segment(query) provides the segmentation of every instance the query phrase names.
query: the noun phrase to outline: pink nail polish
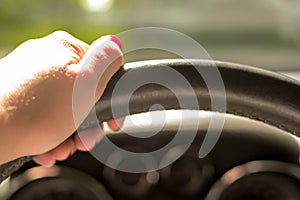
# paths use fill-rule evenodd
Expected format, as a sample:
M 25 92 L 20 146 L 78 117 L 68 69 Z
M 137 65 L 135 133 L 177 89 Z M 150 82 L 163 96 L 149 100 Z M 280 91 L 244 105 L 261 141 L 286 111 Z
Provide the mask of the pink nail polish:
M 112 41 L 117 44 L 120 48 L 121 50 L 122 48 L 122 43 L 120 39 L 116 36 L 114 35 L 110 35 Z

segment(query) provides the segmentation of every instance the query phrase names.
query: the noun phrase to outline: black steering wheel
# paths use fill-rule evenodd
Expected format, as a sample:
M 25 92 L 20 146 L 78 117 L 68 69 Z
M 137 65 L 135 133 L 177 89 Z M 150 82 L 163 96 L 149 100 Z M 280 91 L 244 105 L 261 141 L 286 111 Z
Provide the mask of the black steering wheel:
M 187 149 L 184 154 L 173 163 L 158 170 L 136 173 L 118 171 L 109 166 L 103 165 L 88 153 L 78 153 L 67 161 L 59 163 L 59 169 L 49 172 L 41 167 L 35 167 L 43 171 L 42 176 L 24 181 L 24 173 L 32 173 L 34 163 L 28 163 L 19 169 L 30 157 L 19 159 L 0 167 L 2 179 L 17 171 L 11 178 L 11 182 L 22 179 L 22 187 L 11 190 L 7 197 L 12 200 L 20 198 L 25 199 L 32 199 L 36 192 L 28 192 L 35 188 L 45 188 L 44 184 L 49 183 L 52 193 L 48 198 L 44 196 L 38 198 L 50 199 L 56 195 L 62 196 L 63 191 L 54 189 L 57 179 L 62 178 L 73 180 L 65 184 L 75 197 L 76 187 L 70 183 L 75 183 L 84 191 L 91 194 L 88 199 L 204 199 L 208 200 L 249 199 L 273 199 L 283 200 L 300 198 L 300 167 L 299 163 L 300 153 L 299 139 L 300 135 L 300 83 L 281 74 L 243 65 L 223 62 L 200 60 L 158 60 L 154 61 L 145 61 L 127 64 L 113 76 L 103 96 L 95 106 L 97 121 L 92 112 L 79 128 L 85 129 L 110 119 L 151 111 L 163 109 L 198 110 L 221 112 L 254 120 L 273 126 L 268 129 L 255 128 L 251 121 L 245 121 L 250 125 L 237 128 L 229 128 L 225 125 L 218 141 L 213 149 L 203 158 L 198 158 L 198 152 L 205 139 L 206 131 L 199 129 L 191 145 Z M 168 82 L 168 86 L 175 88 L 184 102 L 192 102 L 195 97 L 198 104 L 188 103 L 181 104 L 177 96 L 171 89 L 156 83 L 148 83 L 136 89 L 130 96 L 129 106 L 126 99 L 127 91 L 117 93 L 113 93 L 115 87 L 123 77 L 130 74 L 133 86 L 143 77 L 154 78 L 162 75 L 161 70 L 167 68 L 174 70 L 187 80 L 193 90 L 188 90 L 176 80 Z M 157 149 L 169 143 L 176 136 L 176 130 L 161 130 L 159 134 L 150 138 L 135 138 L 122 133 L 111 135 L 107 137 L 120 147 L 138 152 Z M 220 87 L 209 87 L 202 73 L 210 75 L 217 68 L 226 92 L 226 109 L 217 106 L 212 107 L 211 91 L 215 94 L 216 101 L 220 100 Z M 94 182 L 103 185 L 96 193 L 88 180 L 86 184 L 70 175 L 64 167 L 74 168 L 93 176 Z M 112 96 L 118 106 L 112 111 Z M 190 134 L 188 129 L 185 134 Z M 152 106 L 158 104 L 162 106 Z M 130 108 L 128 113 L 126 108 Z

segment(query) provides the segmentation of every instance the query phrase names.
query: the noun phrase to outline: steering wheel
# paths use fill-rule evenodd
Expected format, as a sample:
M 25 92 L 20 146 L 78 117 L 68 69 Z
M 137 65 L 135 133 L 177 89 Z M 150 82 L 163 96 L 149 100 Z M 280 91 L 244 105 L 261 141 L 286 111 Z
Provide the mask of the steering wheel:
M 93 117 L 95 113 L 91 113 L 78 129 L 85 129 L 110 119 L 151 111 L 164 109 L 191 110 L 200 110 L 226 113 L 254 120 L 272 126 L 267 129 L 259 128 L 249 120 L 243 122 L 250 125 L 237 128 L 229 128 L 225 125 L 218 141 L 212 150 L 204 158 L 198 156 L 199 149 L 205 142 L 206 130 L 196 130 L 196 135 L 191 144 L 181 156 L 174 162 L 160 169 L 137 173 L 123 172 L 102 164 L 89 153 L 78 153 L 67 161 L 59 163 L 54 169 L 46 169 L 42 167 L 33 167 L 34 163 L 28 163 L 20 169 L 23 164 L 29 161 L 31 157 L 21 158 L 0 167 L 2 180 L 16 171 L 10 181 L 4 182 L 9 187 L 21 179 L 22 187 L 11 189 L 7 194 L 6 198 L 13 200 L 22 197 L 22 199 L 32 199 L 36 192 L 30 192 L 34 187 L 46 190 L 44 184 L 48 184 L 52 194 L 50 198 L 44 196 L 39 198 L 50 199 L 56 195 L 62 196 L 63 191 L 54 188 L 58 183 L 67 185 L 74 198 L 76 192 L 81 191 L 77 196 L 80 200 L 83 192 L 91 195 L 87 199 L 204 199 L 208 200 L 249 199 L 294 199 L 300 197 L 300 168 L 299 164 L 300 152 L 299 140 L 300 134 L 300 82 L 280 74 L 244 65 L 223 62 L 200 60 L 165 60 L 145 61 L 126 64 L 110 81 L 105 92 L 95 107 L 97 121 Z M 143 152 L 147 150 L 155 150 L 169 143 L 177 135 L 175 130 L 161 130 L 159 134 L 150 138 L 135 138 L 122 133 L 115 134 L 108 136 L 111 141 L 122 148 L 138 152 Z M 185 102 L 192 102 L 193 98 L 197 99 L 197 104 L 188 103 L 182 104 L 176 99 L 178 95 L 168 88 L 154 83 L 148 83 L 140 87 L 134 86 L 135 78 L 145 77 L 154 78 L 161 75 L 161 69 L 167 68 L 174 70 L 187 80 L 193 90 L 186 90 L 186 87 L 176 81 L 170 81 L 167 85 L 176 90 Z M 209 87 L 202 75 L 197 69 L 209 75 L 216 66 L 224 85 L 226 93 L 226 109 L 213 107 L 210 93 L 214 92 L 218 102 L 219 89 L 215 87 Z M 127 91 L 114 93 L 114 89 L 120 80 L 131 73 L 133 88 L 137 89 L 130 96 L 129 106 L 125 96 L 129 95 Z M 81 177 L 80 172 L 69 173 L 67 168 L 74 168 L 87 174 L 86 183 L 73 176 Z M 34 170 L 41 175 L 28 179 L 29 174 L 34 174 Z M 117 103 L 118 107 L 112 110 L 112 99 Z M 57 181 L 63 179 L 69 179 L 63 183 Z M 96 191 L 92 185 L 98 185 Z M 184 134 L 190 134 L 188 129 Z M 152 106 L 158 104 L 162 106 Z M 130 108 L 128 113 L 126 108 Z

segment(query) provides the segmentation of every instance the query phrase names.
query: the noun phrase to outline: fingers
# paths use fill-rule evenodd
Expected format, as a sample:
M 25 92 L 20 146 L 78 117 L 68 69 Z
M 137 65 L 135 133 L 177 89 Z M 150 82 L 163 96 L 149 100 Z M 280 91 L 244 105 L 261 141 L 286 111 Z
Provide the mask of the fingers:
M 97 144 L 102 138 L 104 133 L 102 123 L 99 127 L 95 127 L 90 129 L 85 130 L 79 133 L 74 136 L 74 140 L 76 148 L 81 151 L 91 151 Z M 107 124 L 111 130 L 115 131 L 119 131 L 123 125 L 125 118 L 121 118 L 116 120 L 111 120 L 107 122 Z
M 76 66 L 74 65 L 70 67 L 70 69 L 79 73 L 86 77 L 82 84 L 89 84 L 90 87 L 92 82 L 96 87 L 95 102 L 99 99 L 103 92 L 108 82 L 117 70 L 118 71 L 122 64 L 122 60 L 123 56 L 121 50 L 121 43 L 119 39 L 115 36 L 105 36 L 100 38 L 94 42 L 92 44 L 89 48 L 86 53 L 81 60 Z
M 82 58 L 88 49 L 89 47 L 89 45 L 82 41 L 74 37 L 68 33 L 63 31 L 57 31 L 41 39 L 44 39 L 50 41 L 56 41 L 58 46 L 64 47 L 69 49 L 73 51 L 73 52 L 77 54 Z
M 66 140 L 58 146 L 52 150 L 43 154 L 33 157 L 33 159 L 36 163 L 44 166 L 49 167 L 53 166 L 56 162 L 57 161 L 63 161 L 69 158 L 77 149 L 83 151 L 89 151 L 93 149 L 100 140 L 103 137 L 99 128 L 94 128 L 82 132 L 80 133 L 80 137 L 77 133 L 74 137 L 71 137 Z
M 73 138 L 69 138 L 66 140 L 61 144 L 54 149 L 49 152 L 53 159 L 58 160 L 60 161 L 65 160 L 71 156 L 76 150 L 75 144 L 74 143 Z
M 63 74 L 59 79 L 51 79 L 51 83 L 55 81 L 60 83 L 52 85 L 61 85 L 59 92 L 57 103 L 56 108 L 62 108 L 49 111 L 47 116 L 53 116 L 52 119 L 65 119 L 57 121 L 53 120 L 50 127 L 46 126 L 49 133 L 57 133 L 53 140 L 61 142 L 68 137 L 67 133 L 71 133 L 75 130 L 69 124 L 75 121 L 75 126 L 80 124 L 98 99 L 100 98 L 108 82 L 117 70 L 121 67 L 122 61 L 121 42 L 116 36 L 104 36 L 97 40 L 90 46 L 68 34 L 64 32 L 56 32 L 46 37 L 41 39 L 48 42 L 53 41 L 57 41 L 52 44 L 46 45 L 48 48 L 52 45 L 57 46 L 50 52 L 56 52 L 61 50 L 63 52 L 55 54 L 54 58 L 59 61 L 54 63 L 65 63 L 66 77 L 66 81 Z M 50 166 L 54 164 L 56 160 L 66 160 L 76 149 L 84 151 L 88 151 L 95 147 L 102 137 L 102 131 L 97 128 L 87 130 L 77 135 L 68 139 L 52 150 L 39 156 L 34 156 L 34 161 L 45 166 Z M 118 121 L 108 123 L 113 130 L 119 130 L 124 120 L 116 120 Z M 72 57 L 71 61 L 65 62 L 64 59 Z M 49 145 L 44 149 L 49 149 L 54 148 Z M 52 138 L 47 136 L 47 141 Z M 71 74 L 69 79 L 68 73 Z M 53 100 L 51 105 L 54 105 Z M 46 143 L 41 145 L 46 146 Z M 70 99 L 72 100 L 70 105 Z M 40 131 L 35 132 L 40 133 Z
M 61 62 L 68 65 L 73 64 L 77 64 L 82 58 L 88 49 L 89 45 L 78 39 L 74 37 L 68 33 L 63 31 L 57 31 L 43 38 L 39 39 L 37 39 L 37 42 L 41 44 L 46 48 L 44 52 L 51 52 L 50 49 L 52 48 L 56 51 L 58 52 L 53 59 L 59 59 L 61 54 L 62 59 L 69 59 L 66 61 Z
M 107 124 L 110 129 L 114 131 L 119 131 L 122 127 L 124 123 L 125 119 L 124 117 L 114 120 L 111 120 L 107 121 Z
M 122 60 L 121 43 L 120 39 L 113 35 L 109 35 L 107 36 L 103 36 L 97 40 L 93 42 L 80 62 L 77 67 L 77 71 L 79 71 L 84 72 L 85 70 L 95 72 L 99 68 L 105 68 L 104 70 L 109 67 L 109 65 L 113 63 L 113 61 L 118 61 L 119 66 L 120 65 L 122 64 Z
M 83 131 L 69 138 L 62 143 L 54 149 L 50 151 L 40 155 L 33 157 L 33 159 L 37 164 L 49 167 L 53 166 L 56 162 L 57 161 L 63 161 L 67 159 L 78 150 L 83 151 L 89 151 L 93 149 L 102 138 L 103 136 L 103 128 L 104 127 L 100 126 Z M 121 119 L 107 121 L 107 125 L 114 131 L 119 131 L 122 126 L 124 122 L 124 118 L 119 118 Z
M 49 154 L 44 154 L 40 155 L 33 157 L 33 161 L 40 165 L 47 167 L 50 167 L 54 165 L 56 161 L 56 160 L 52 158 Z
M 103 131 L 102 127 L 97 127 L 89 129 L 83 131 L 79 133 L 74 136 L 74 140 L 76 148 L 81 151 L 88 151 L 92 150 L 101 139 L 103 136 Z
M 66 140 L 54 149 L 48 152 L 34 157 L 33 160 L 37 163 L 41 165 L 49 167 L 54 165 L 57 160 L 60 161 L 66 160 L 68 158 L 76 151 L 75 142 L 74 144 L 73 138 L 69 138 Z
M 44 52 L 52 52 L 56 51 L 56 55 L 51 58 L 52 59 L 55 66 L 62 66 L 62 67 L 71 65 L 79 63 L 82 58 L 85 54 L 89 47 L 89 45 L 88 45 L 82 41 L 74 37 L 68 33 L 63 31 L 57 31 L 45 37 L 40 39 L 43 42 L 38 42 L 44 46 Z
M 79 126 L 96 102 L 98 101 L 105 89 L 109 81 L 114 74 L 118 71 L 122 64 L 122 58 L 123 56 L 120 47 L 120 42 L 116 42 L 118 41 L 115 36 L 104 36 L 95 41 L 89 48 L 86 53 L 78 64 L 69 66 L 68 68 L 71 72 L 77 74 L 74 85 L 73 90 L 72 97 L 73 111 L 72 109 L 75 124 Z

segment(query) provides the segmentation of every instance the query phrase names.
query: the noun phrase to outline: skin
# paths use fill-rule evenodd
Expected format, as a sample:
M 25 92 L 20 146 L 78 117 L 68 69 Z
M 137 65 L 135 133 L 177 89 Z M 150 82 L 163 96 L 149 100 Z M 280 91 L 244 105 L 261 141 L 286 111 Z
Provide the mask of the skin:
M 0 159 L 0 164 L 7 162 L 26 155 L 35 155 L 34 160 L 39 164 L 46 166 L 52 166 L 58 160 L 65 160 L 77 150 L 86 151 L 92 149 L 101 138 L 101 133 L 95 129 L 86 130 L 80 135 L 71 136 L 76 129 L 74 122 L 72 108 L 72 98 L 74 82 L 79 79 L 85 84 L 89 84 L 93 80 L 99 80 L 95 93 L 94 91 L 82 90 L 80 94 L 82 103 L 82 108 L 77 115 L 81 122 L 86 116 L 94 104 L 101 96 L 109 80 L 120 67 L 122 62 L 121 42 L 115 37 L 109 36 L 105 36 L 96 41 L 90 46 L 67 33 L 62 31 L 57 31 L 43 38 L 26 41 L 7 56 L 0 61 L 0 132 L 1 136 L 0 145 L 0 152 L 6 152 L 1 154 Z M 118 130 L 121 125 L 123 120 L 109 121 L 108 124 L 112 130 Z M 85 59 L 86 52 L 90 49 L 95 49 L 92 53 L 92 62 L 87 63 L 82 61 Z M 91 100 L 88 96 L 93 91 L 95 98 Z M 104 71 L 103 75 L 99 78 L 100 74 Z

